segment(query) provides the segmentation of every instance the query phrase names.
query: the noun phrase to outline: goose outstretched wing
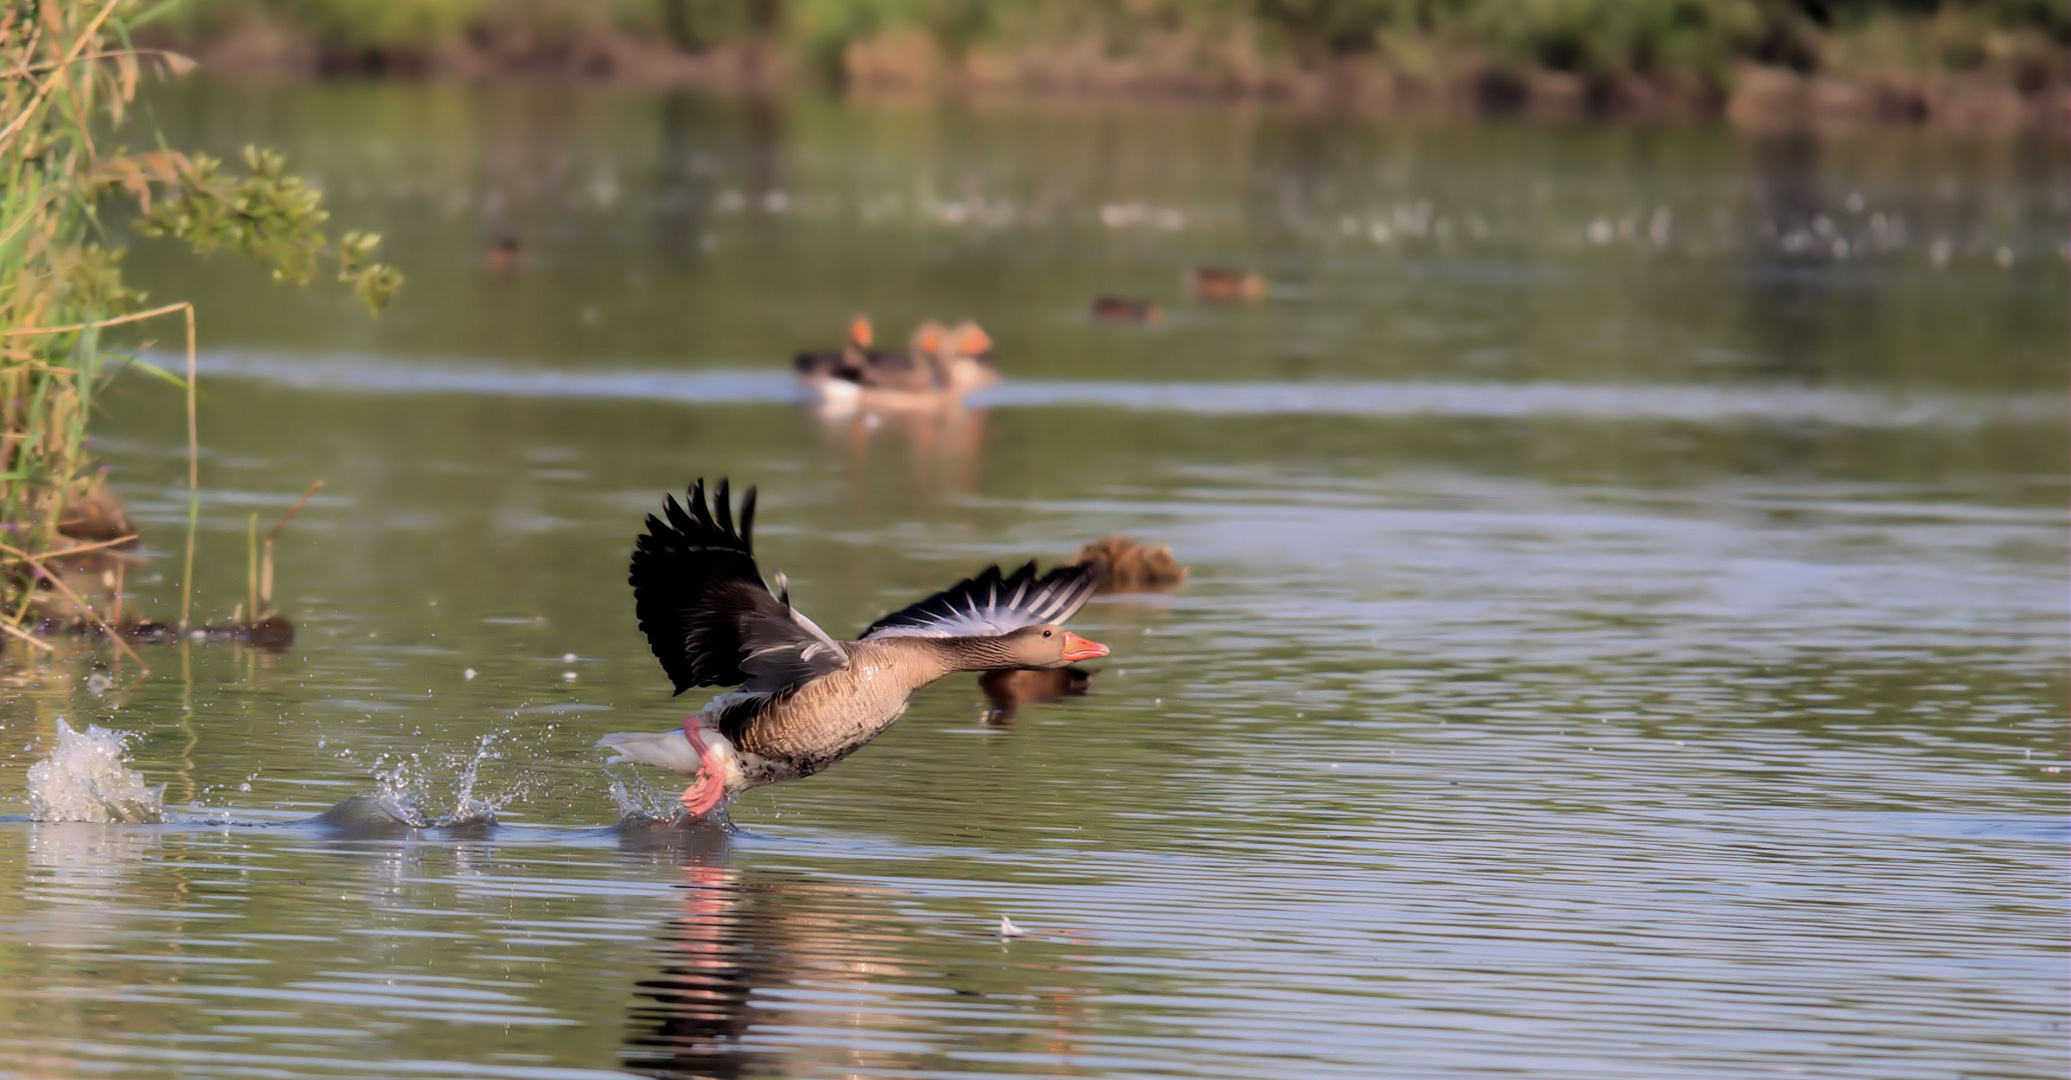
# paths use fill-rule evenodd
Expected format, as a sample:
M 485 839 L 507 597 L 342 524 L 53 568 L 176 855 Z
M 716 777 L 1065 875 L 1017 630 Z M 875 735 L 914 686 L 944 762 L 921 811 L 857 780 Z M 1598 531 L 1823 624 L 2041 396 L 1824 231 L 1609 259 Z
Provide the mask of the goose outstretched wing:
M 1061 623 L 1079 609 L 1094 592 L 1104 572 L 1104 564 L 1060 566 L 1039 577 L 1033 560 L 1008 576 L 995 565 L 937 594 L 880 618 L 860 636 L 865 639 L 905 636 L 943 637 L 998 636 L 1024 626 Z
M 695 686 L 740 686 L 753 693 L 783 693 L 848 665 L 848 652 L 790 604 L 787 590 L 773 593 L 764 583 L 752 554 L 751 539 L 756 493 L 751 487 L 742 501 L 736 532 L 727 481 L 721 478 L 709 509 L 702 479 L 690 489 L 685 505 L 668 496 L 661 516 L 650 515 L 631 558 L 630 573 L 640 627 L 678 693 Z

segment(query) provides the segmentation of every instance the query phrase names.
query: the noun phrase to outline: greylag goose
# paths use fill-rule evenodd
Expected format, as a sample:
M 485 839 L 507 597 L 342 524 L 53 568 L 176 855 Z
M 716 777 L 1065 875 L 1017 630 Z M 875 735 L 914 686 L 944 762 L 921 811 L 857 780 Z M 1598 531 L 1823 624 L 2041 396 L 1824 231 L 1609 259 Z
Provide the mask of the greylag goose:
M 953 403 L 962 395 L 948 390 L 947 361 L 941 357 L 946 331 L 937 323 L 928 320 L 915 329 L 905 353 L 870 349 L 871 333 L 869 321 L 859 316 L 852 324 L 847 345 L 841 353 L 820 352 L 801 354 L 794 362 L 798 382 L 823 403 L 840 406 L 864 405 L 887 409 L 925 409 Z
M 794 358 L 794 370 L 797 380 L 803 385 L 816 388 L 831 379 L 852 379 L 869 361 L 874 332 L 868 318 L 860 314 L 852 317 L 841 349 L 804 352 Z
M 903 352 L 870 351 L 863 366 L 854 380 L 865 395 L 875 391 L 890 391 L 908 394 L 933 394 L 940 390 L 943 382 L 936 357 L 945 332 L 939 323 L 928 320 L 922 322 L 910 336 L 907 350 Z
M 702 479 L 690 490 L 685 505 L 668 496 L 662 517 L 650 515 L 630 561 L 638 622 L 678 694 L 695 686 L 735 686 L 686 719 L 680 729 L 658 734 L 615 733 L 596 744 L 618 751 L 614 759 L 656 765 L 695 778 L 680 799 L 692 816 L 703 816 L 746 789 L 814 775 L 856 751 L 896 721 L 919 690 L 952 672 L 1059 668 L 1110 652 L 1059 625 L 1087 601 L 1101 577 L 1097 566 L 1061 566 L 1039 576 L 1034 561 L 1006 576 L 995 565 L 935 595 L 878 619 L 855 641 L 836 641 L 792 606 L 781 574 L 773 592 L 764 582 L 750 548 L 756 491 L 746 492 L 736 531 L 727 481 L 720 480 L 709 509 Z
M 937 353 L 937 365 L 946 392 L 957 400 L 974 391 L 995 385 L 1000 377 L 992 359 L 993 341 L 977 323 L 966 320 L 945 332 Z

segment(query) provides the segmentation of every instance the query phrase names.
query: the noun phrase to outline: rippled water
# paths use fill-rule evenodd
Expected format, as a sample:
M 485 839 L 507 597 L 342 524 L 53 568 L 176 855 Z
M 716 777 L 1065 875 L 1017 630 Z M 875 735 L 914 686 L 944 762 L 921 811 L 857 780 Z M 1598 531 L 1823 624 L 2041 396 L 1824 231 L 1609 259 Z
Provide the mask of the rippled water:
M 327 483 L 281 538 L 279 592 L 300 633 L 289 651 L 148 647 L 149 676 L 86 651 L 10 664 L 0 761 L 0 1073 L 27 1076 L 1082 1076 L 2059 1077 L 2066 1057 L 2066 965 L 2066 168 L 2060 148 L 1888 133 L 1804 142 L 1699 130 L 1421 126 L 1182 111 L 850 110 L 585 92 L 335 86 L 246 94 L 202 83 L 156 106 L 180 145 L 282 144 L 327 182 L 347 226 L 379 222 L 413 280 L 399 309 L 369 324 L 335 296 L 278 291 L 247 270 L 140 247 L 131 263 L 156 294 L 202 301 L 205 460 L 201 611 L 219 619 L 244 598 L 244 530 Z M 1114 648 L 1084 695 L 996 714 L 968 677 L 944 681 L 870 749 L 824 775 L 738 799 L 732 831 L 656 823 L 676 779 L 601 764 L 595 736 L 681 719 L 632 620 L 623 562 L 643 512 L 696 475 L 762 484 L 759 548 L 817 622 L 840 633 L 991 561 L 1062 557 L 1109 532 L 1169 543 L 1193 574 L 1179 592 L 1100 598 L 1073 623 Z M 983 319 L 1010 378 L 969 410 L 936 420 L 824 418 L 791 403 L 781 364 L 863 306 L 895 337 L 920 314 Z M 117 382 L 101 447 L 157 558 L 130 579 L 136 605 L 171 611 L 185 505 L 182 415 L 161 385 Z M 60 723 L 129 733 L 126 766 L 165 790 L 165 825 L 29 821 L 30 765 L 59 751 Z M 1266 303 L 1228 309 L 1187 302 L 1180 269 L 1211 260 L 1260 265 L 1275 283 Z M 1165 302 L 1159 326 L 1094 326 L 1083 304 L 1107 291 Z M 490 275 L 481 251 L 501 234 L 526 239 L 524 271 Z

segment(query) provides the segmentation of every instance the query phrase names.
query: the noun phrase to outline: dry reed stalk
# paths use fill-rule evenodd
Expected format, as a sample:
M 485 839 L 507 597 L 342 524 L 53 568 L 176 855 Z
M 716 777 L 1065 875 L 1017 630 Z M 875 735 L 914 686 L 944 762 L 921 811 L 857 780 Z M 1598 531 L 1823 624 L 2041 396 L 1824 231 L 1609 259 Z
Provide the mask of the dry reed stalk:
M 256 622 L 258 615 L 259 580 L 258 536 L 257 532 L 258 516 L 256 513 L 249 515 L 247 541 L 247 563 L 248 591 L 245 609 L 251 613 L 250 618 L 252 622 Z M 238 623 L 237 619 L 233 617 L 233 624 Z
M 0 542 L 0 550 L 11 552 L 31 565 L 39 576 L 50 583 L 58 592 L 82 611 L 107 634 L 110 640 L 125 654 L 135 660 L 143 674 L 149 674 L 149 668 L 129 644 L 123 639 L 118 631 L 104 620 L 75 592 L 54 574 L 43 567 L 39 558 Z
M 0 631 L 6 634 L 53 655 L 57 652 L 55 647 L 37 637 L 10 624 L 0 621 Z
M 258 604 L 264 608 L 255 607 L 255 620 L 272 611 L 271 597 L 274 574 L 273 551 L 274 540 L 291 518 L 295 516 L 315 493 L 323 487 L 325 482 L 320 479 L 311 484 L 297 501 L 278 521 L 264 538 L 259 581 Z
M 184 312 L 186 328 L 186 378 L 184 387 L 188 438 L 189 513 L 182 584 L 182 605 L 179 629 L 183 632 L 190 627 L 193 576 L 199 512 L 198 473 L 197 338 L 195 310 L 191 302 L 179 302 L 144 311 L 95 321 L 52 327 L 31 327 L 0 332 L 0 337 L 21 337 L 93 330 L 135 322 L 175 312 Z
M 72 44 L 68 53 L 59 63 L 53 65 L 52 74 L 36 91 L 18 116 L 0 131 L 0 147 L 4 147 L 36 113 L 38 108 L 54 88 L 69 66 L 77 62 L 86 48 L 98 35 L 101 27 L 123 0 L 110 0 L 107 4 Z
M 180 630 L 184 633 L 190 626 L 193 577 L 199 510 L 198 477 L 198 449 L 196 331 L 194 311 L 190 303 L 186 308 L 187 352 L 186 415 L 188 428 L 189 474 L 189 513 L 184 562 Z
M 109 540 L 96 542 L 44 553 L 35 558 L 51 559 L 109 548 L 129 543 L 138 539 L 136 533 Z M 23 557 L 0 558 L 0 565 L 23 561 Z

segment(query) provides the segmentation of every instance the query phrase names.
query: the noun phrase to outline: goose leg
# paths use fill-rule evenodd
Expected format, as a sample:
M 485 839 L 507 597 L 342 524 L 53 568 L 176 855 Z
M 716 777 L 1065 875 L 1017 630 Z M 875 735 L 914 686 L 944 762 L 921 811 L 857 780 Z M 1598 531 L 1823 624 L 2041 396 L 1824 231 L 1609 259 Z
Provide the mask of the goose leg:
M 705 738 L 703 729 L 696 724 L 698 717 L 694 715 L 686 720 L 684 728 L 686 736 L 699 756 L 700 768 L 693 782 L 679 798 L 692 817 L 701 817 L 711 812 L 724 800 L 728 765 L 723 751 Z

